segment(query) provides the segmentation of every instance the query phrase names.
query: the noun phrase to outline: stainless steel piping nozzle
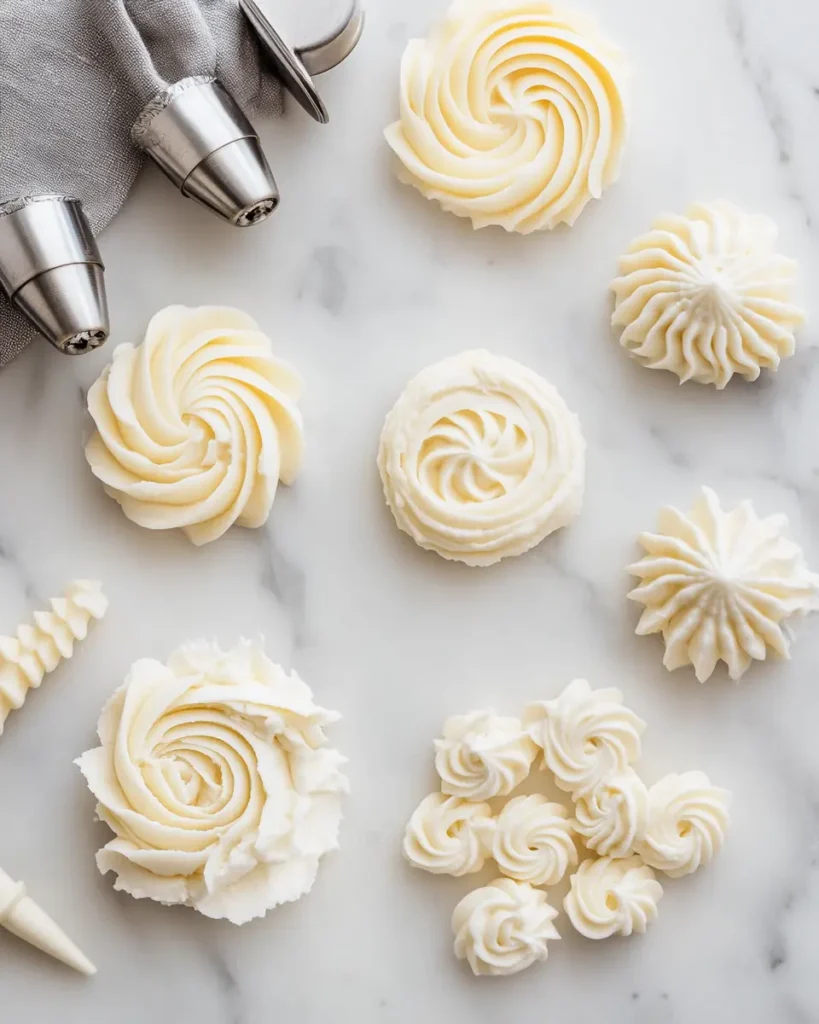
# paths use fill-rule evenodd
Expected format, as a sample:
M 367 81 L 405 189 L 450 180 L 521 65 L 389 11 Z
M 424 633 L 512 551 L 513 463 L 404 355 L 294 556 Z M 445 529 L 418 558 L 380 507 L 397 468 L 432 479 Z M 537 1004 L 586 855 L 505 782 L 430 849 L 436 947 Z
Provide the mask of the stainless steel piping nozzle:
M 75 355 L 95 349 L 105 342 L 110 332 L 102 259 L 79 199 L 55 194 L 21 196 L 0 204 L 0 286 L 14 304 L 21 309 L 51 344 L 64 354 Z
M 150 156 L 183 194 L 198 201 L 235 226 L 248 226 L 265 220 L 278 206 L 279 195 L 274 178 L 260 145 L 257 133 L 236 102 L 215 78 L 197 76 L 181 80 L 159 94 L 143 109 L 132 130 L 133 141 Z

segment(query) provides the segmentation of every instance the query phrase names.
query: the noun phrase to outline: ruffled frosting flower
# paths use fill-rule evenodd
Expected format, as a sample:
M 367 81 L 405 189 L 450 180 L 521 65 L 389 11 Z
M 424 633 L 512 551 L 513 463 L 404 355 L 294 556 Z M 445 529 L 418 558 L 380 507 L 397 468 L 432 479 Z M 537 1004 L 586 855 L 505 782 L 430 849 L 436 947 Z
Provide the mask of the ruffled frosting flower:
M 470 893 L 455 907 L 451 924 L 455 937 L 454 948 L 457 959 L 467 961 L 475 975 L 506 976 L 518 973 L 538 961 L 545 961 L 548 955 L 547 942 L 561 938 L 553 923 L 558 911 L 549 904 L 545 893 L 526 884 L 503 878 Z
M 551 802 L 541 793 L 512 799 L 506 804 L 495 821 L 491 823 L 487 835 L 487 845 L 502 874 L 509 878 L 539 886 L 552 886 L 558 884 L 578 860 L 571 822 L 568 812 L 562 805 Z
M 472 801 L 481 801 L 508 794 L 528 776 L 537 748 L 524 730 L 519 719 L 498 716 L 490 710 L 472 712 L 466 715 L 450 717 L 445 723 L 442 738 L 435 741 L 436 756 L 435 761 L 443 792 Z
M 564 900 L 564 907 L 574 928 L 587 938 L 598 940 L 615 935 L 629 936 L 634 933 L 643 934 L 647 926 L 658 917 L 658 904 L 663 894 L 662 886 L 656 879 L 652 870 L 636 856 L 625 859 L 600 858 L 584 861 L 572 877 L 570 891 Z
M 794 303 L 797 263 L 776 253 L 777 226 L 765 216 L 750 216 L 728 202 L 692 205 L 686 216 L 664 215 L 656 220 L 651 231 L 634 241 L 619 265 L 619 276 L 611 286 L 617 299 L 612 324 L 624 328 L 619 341 L 632 357 L 648 368 L 670 370 L 684 382 L 691 380 L 723 389 L 735 374 L 755 381 L 763 369 L 777 370 L 781 360 L 795 351 L 795 331 L 805 320 L 804 312 Z
M 115 350 L 113 360 L 88 392 L 88 408 L 97 428 L 86 448 L 88 464 L 132 522 L 153 530 L 181 528 L 197 546 L 217 539 L 233 525 L 259 527 L 267 521 L 279 483 L 292 484 L 300 467 L 303 446 L 301 417 L 297 405 L 302 385 L 296 372 L 272 354 L 271 343 L 249 316 L 230 308 L 171 306 L 154 315 L 141 346 L 121 345 Z
M 786 537 L 787 517 L 779 515 L 760 520 L 749 501 L 725 513 L 714 491 L 706 488 L 688 515 L 672 507 L 661 509 L 658 532 L 642 534 L 639 541 L 647 554 L 627 570 L 642 581 L 628 596 L 646 607 L 636 630 L 641 636 L 661 631 L 665 644 L 664 666 L 670 671 L 691 664 L 700 683 L 709 679 L 719 661 L 726 663 L 731 679 L 739 679 L 755 660 L 765 660 L 769 648 L 780 658 L 789 658 L 790 644 L 785 628 L 787 618 L 819 608 L 819 577 L 808 570 L 801 548 Z
M 481 835 L 481 830 L 491 826 L 492 812 L 488 803 L 474 803 L 435 792 L 424 799 L 413 814 L 405 832 L 403 848 L 405 857 L 412 866 L 437 874 L 447 874 L 458 877 L 478 871 L 483 867 L 487 854 Z
M 645 785 L 632 768 L 606 776 L 590 793 L 576 801 L 574 828 L 583 839 L 587 848 L 601 857 L 626 858 L 634 854 L 636 844 L 645 837 L 648 817 L 648 792 Z
M 409 42 L 401 64 L 400 119 L 386 130 L 386 140 L 403 165 L 403 179 L 449 212 L 471 219 L 475 229 L 492 224 L 521 233 L 574 223 L 586 205 L 617 178 L 626 139 L 626 117 L 623 93 L 626 71 L 623 56 L 601 33 L 595 21 L 575 11 L 541 0 L 458 0 L 430 37 Z
M 646 725 L 636 714 L 622 704 L 623 694 L 615 688 L 592 690 L 587 680 L 574 680 L 555 700 L 534 703 L 526 709 L 523 720 L 529 734 L 543 752 L 543 767 L 552 772 L 558 787 L 578 799 L 588 794 L 605 778 L 615 772 L 621 772 L 640 757 L 642 733 Z
M 138 661 L 102 712 L 98 728 L 101 746 L 85 753 L 77 762 L 97 802 L 97 814 L 116 835 L 97 855 L 99 870 L 117 874 L 116 887 L 136 897 L 190 906 L 207 916 L 242 924 L 310 891 L 322 856 L 337 847 L 342 798 L 347 789 L 342 756 L 327 745 L 324 728 L 339 717 L 315 704 L 310 689 L 295 675 L 272 663 L 259 647 L 245 642 L 228 654 L 205 642 L 182 647 L 165 664 L 149 659 Z
M 712 785 L 707 775 L 698 771 L 679 774 L 670 774 L 649 789 L 649 816 L 646 836 L 638 846 L 638 851 L 644 862 L 675 879 L 692 873 L 710 862 L 723 846 L 730 821 L 729 814 L 731 796 L 728 791 Z

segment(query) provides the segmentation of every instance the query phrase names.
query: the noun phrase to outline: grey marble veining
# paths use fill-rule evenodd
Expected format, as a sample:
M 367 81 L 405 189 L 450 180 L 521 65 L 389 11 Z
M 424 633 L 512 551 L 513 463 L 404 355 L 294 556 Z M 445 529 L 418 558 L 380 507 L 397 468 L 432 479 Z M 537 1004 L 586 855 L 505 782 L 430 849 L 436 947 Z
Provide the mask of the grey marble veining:
M 786 512 L 814 567 L 819 566 L 819 311 L 812 284 L 819 274 L 819 6 L 809 0 L 586 1 L 633 58 L 632 132 L 622 180 L 571 229 L 524 238 L 472 229 L 394 181 L 380 130 L 396 115 L 399 58 L 408 36 L 423 32 L 444 0 L 372 0 L 360 51 L 322 83 L 333 121 L 319 128 L 297 109 L 264 131 L 284 200 L 273 221 L 246 233 L 223 227 L 149 171 L 103 240 L 116 342 L 139 340 L 151 314 L 168 303 L 225 302 L 254 314 L 305 378 L 306 467 L 293 489 L 282 488 L 265 531 L 234 531 L 209 548 L 195 549 L 180 535 L 152 535 L 129 524 L 93 479 L 83 460 L 84 396 L 111 349 L 72 362 L 38 345 L 0 374 L 0 632 L 10 631 L 74 576 L 100 577 L 111 598 L 111 613 L 74 658 L 34 693 L 0 738 L 0 865 L 18 874 L 101 968 L 87 983 L 0 933 L 0 1019 L 45 1024 L 252 1024 L 273 1019 L 304 1024 L 547 1020 L 567 1024 L 814 1024 L 819 1018 L 815 933 L 819 915 L 819 616 L 800 624 L 792 663 L 755 666 L 738 688 L 720 674 L 701 688 L 690 672 L 665 673 L 660 641 L 632 634 L 640 611 L 625 599 L 637 532 L 652 527 L 660 504 L 687 505 L 704 482 L 729 501 L 751 497 L 760 513 Z M 670 770 L 701 768 L 735 793 L 734 827 L 724 853 L 709 870 L 667 885 L 659 920 L 644 938 L 593 944 L 574 936 L 565 921 L 548 963 L 509 980 L 476 980 L 452 958 L 449 913 L 476 879 L 441 879 L 409 871 L 398 854 L 403 823 L 431 783 L 431 741 L 447 714 L 490 704 L 514 714 L 529 700 L 550 696 L 576 675 L 620 688 L 648 723 L 642 767 L 649 781 Z M 352 783 L 340 853 L 326 860 L 313 895 L 242 929 L 121 896 L 96 871 L 92 855 L 107 837 L 71 759 L 92 743 L 98 709 L 137 656 L 164 656 L 185 639 L 261 634 L 274 658 L 297 668 L 325 704 L 345 714 L 334 736 L 349 758 Z M 382 502 L 374 460 L 381 421 L 408 377 L 428 362 L 480 343 L 519 359 L 552 379 L 580 416 L 589 445 L 588 496 L 581 519 L 526 556 L 482 572 L 444 563 L 398 534 Z M 609 336 L 607 287 L 621 249 L 661 211 L 720 196 L 776 218 L 784 250 L 802 262 L 811 320 L 796 354 L 775 377 L 717 392 L 644 370 L 628 360 Z

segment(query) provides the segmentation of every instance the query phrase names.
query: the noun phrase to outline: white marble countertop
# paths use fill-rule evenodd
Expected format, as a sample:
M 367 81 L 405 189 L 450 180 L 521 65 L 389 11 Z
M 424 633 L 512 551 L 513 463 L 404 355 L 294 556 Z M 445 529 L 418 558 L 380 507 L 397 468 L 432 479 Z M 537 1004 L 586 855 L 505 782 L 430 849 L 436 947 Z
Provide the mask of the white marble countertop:
M 380 131 L 396 112 L 399 56 L 408 37 L 422 33 L 444 0 L 373 0 L 361 50 L 323 83 L 334 120 L 320 128 L 296 109 L 264 131 L 284 199 L 273 223 L 245 233 L 222 226 L 149 171 L 103 241 L 116 341 L 138 341 L 152 312 L 169 303 L 225 302 L 255 314 L 306 379 L 307 463 L 295 487 L 281 492 L 266 530 L 238 531 L 197 551 L 180 535 L 153 535 L 129 524 L 87 471 L 82 452 L 85 392 L 111 352 L 70 361 L 37 344 L 0 375 L 0 631 L 10 632 L 75 576 L 102 578 L 112 601 L 110 614 L 75 658 L 34 693 L 0 738 L 0 864 L 19 877 L 101 968 L 89 982 L 0 933 L 0 1018 L 58 1024 L 215 1024 L 541 1020 L 578 1024 L 597 1019 L 626 1024 L 801 1024 L 819 1020 L 815 931 L 819 917 L 819 751 L 816 736 L 819 619 L 801 624 L 793 662 L 755 667 L 738 688 L 720 674 L 702 688 L 688 671 L 666 674 L 659 640 L 632 635 L 640 611 L 625 599 L 636 535 L 666 502 L 687 506 L 702 482 L 729 500 L 751 497 L 760 513 L 786 512 L 814 568 L 819 564 L 819 355 L 815 325 L 803 332 L 797 355 L 757 385 L 732 384 L 724 394 L 639 368 L 609 339 L 607 286 L 620 250 L 662 209 L 682 210 L 690 200 L 725 197 L 778 219 L 784 251 L 801 259 L 808 285 L 819 275 L 819 70 L 819 6 L 809 0 L 586 1 L 631 55 L 635 69 L 632 135 L 622 180 L 570 230 L 521 238 L 473 230 L 395 182 Z M 449 916 L 474 879 L 442 879 L 409 871 L 398 853 L 403 823 L 431 783 L 431 741 L 447 714 L 487 705 L 516 714 L 528 700 L 550 697 L 575 675 L 620 688 L 649 724 L 642 765 L 651 780 L 670 770 L 701 768 L 735 793 L 734 825 L 728 845 L 712 868 L 667 886 L 659 920 L 643 938 L 591 944 L 564 928 L 547 964 L 507 980 L 477 980 L 452 957 Z M 312 896 L 241 929 L 117 894 L 92 859 L 106 834 L 72 759 L 93 742 L 97 712 L 135 658 L 166 655 L 185 639 L 260 634 L 274 658 L 297 668 L 324 703 L 345 714 L 334 738 L 349 756 L 352 782 L 340 852 L 326 860 Z M 589 444 L 588 499 L 580 520 L 524 557 L 473 572 L 424 553 L 396 530 L 381 498 L 374 460 L 380 422 L 409 376 L 428 362 L 478 343 L 517 358 L 552 379 L 581 418 Z

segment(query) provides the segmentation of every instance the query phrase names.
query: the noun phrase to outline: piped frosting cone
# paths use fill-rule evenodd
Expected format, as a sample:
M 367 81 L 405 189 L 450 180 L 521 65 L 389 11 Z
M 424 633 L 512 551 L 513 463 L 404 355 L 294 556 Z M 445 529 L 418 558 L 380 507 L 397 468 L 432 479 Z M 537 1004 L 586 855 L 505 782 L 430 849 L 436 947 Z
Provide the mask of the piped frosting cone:
M 96 974 L 96 968 L 42 909 L 27 895 L 25 885 L 15 881 L 0 868 L 0 925 L 8 931 L 79 972 L 88 976 Z

